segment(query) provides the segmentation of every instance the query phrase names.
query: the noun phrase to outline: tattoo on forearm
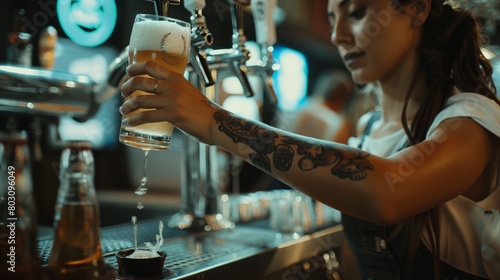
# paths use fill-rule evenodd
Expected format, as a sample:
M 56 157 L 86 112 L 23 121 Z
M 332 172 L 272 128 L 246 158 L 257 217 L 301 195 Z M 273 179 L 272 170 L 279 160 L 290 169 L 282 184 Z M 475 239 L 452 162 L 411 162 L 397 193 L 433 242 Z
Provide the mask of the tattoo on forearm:
M 306 171 L 314 169 L 320 166 L 331 166 L 331 173 L 340 178 L 346 178 L 352 180 L 360 180 L 366 178 L 367 174 L 367 170 L 373 170 L 373 167 L 368 160 L 368 153 L 353 148 L 311 143 L 299 139 L 283 136 L 280 144 L 276 143 L 279 137 L 277 133 L 263 129 L 253 123 L 233 117 L 227 112 L 219 109 L 214 115 L 215 120 L 219 125 L 219 130 L 230 136 L 234 143 L 243 143 L 247 145 L 255 152 L 249 156 L 252 163 L 267 172 L 271 174 L 271 161 L 275 169 L 282 171 L 286 171 L 290 169 L 292 165 L 296 150 L 297 155 L 301 156 L 298 162 L 298 168 Z
M 335 147 L 319 144 L 313 144 L 297 139 L 288 137 L 284 137 L 283 142 L 288 144 L 297 146 L 297 154 L 303 156 L 298 160 L 299 168 L 303 170 L 311 170 L 316 168 L 319 166 L 332 166 L 331 173 L 341 178 L 347 178 L 353 180 L 360 180 L 366 178 L 367 174 L 367 170 L 373 170 L 373 167 L 367 159 L 368 153 L 349 147 Z

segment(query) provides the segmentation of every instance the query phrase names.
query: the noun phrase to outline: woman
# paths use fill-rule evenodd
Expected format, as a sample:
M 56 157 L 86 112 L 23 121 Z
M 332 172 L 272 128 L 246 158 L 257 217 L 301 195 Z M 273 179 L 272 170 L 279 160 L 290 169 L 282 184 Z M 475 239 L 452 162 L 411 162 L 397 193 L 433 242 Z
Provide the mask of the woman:
M 380 110 L 360 119 L 361 136 L 350 140 L 350 146 L 299 136 L 238 117 L 210 102 L 181 76 L 152 63 L 135 64 L 128 68 L 129 80 L 121 87 L 125 98 L 136 90 L 145 90 L 156 94 L 128 99 L 120 109 L 125 114 L 139 108 L 157 109 L 133 116 L 124 121 L 133 124 L 166 120 L 205 143 L 222 147 L 308 195 L 343 212 L 344 229 L 360 266 L 361 274 L 367 279 L 475 279 L 500 277 L 500 185 L 499 179 L 500 139 L 500 108 L 491 79 L 492 68 L 481 52 L 481 39 L 477 22 L 468 13 L 453 9 L 441 0 L 329 0 L 328 14 L 332 29 L 332 39 L 356 83 L 374 85 L 380 96 Z M 154 78 L 137 76 L 147 74 Z

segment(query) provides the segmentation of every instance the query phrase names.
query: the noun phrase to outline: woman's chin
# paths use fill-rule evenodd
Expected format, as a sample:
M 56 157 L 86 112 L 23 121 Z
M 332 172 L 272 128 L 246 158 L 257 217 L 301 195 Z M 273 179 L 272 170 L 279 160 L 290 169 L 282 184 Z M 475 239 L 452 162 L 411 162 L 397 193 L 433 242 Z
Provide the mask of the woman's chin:
M 367 73 L 361 69 L 351 70 L 351 75 L 354 82 L 357 84 L 363 85 L 371 83 L 377 80 L 375 79 L 371 75 L 367 75 Z

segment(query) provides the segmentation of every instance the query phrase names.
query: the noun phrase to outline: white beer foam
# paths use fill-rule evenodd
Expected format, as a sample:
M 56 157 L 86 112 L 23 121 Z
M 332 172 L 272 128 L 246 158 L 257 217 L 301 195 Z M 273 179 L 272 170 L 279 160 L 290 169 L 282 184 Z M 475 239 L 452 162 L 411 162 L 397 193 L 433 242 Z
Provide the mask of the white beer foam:
M 177 23 L 165 21 L 143 21 L 141 22 L 136 22 L 132 29 L 129 47 L 130 51 L 153 50 L 159 50 L 163 46 L 168 47 L 168 52 L 181 53 L 186 49 L 186 43 L 189 47 L 190 41 L 190 28 L 181 26 Z

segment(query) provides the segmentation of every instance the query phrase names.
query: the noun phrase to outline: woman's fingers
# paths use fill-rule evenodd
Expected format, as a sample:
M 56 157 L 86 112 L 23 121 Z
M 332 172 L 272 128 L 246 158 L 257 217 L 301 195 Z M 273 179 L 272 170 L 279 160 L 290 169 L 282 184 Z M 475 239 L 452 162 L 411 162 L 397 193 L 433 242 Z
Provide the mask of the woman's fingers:
M 124 116 L 140 108 L 147 109 L 157 109 L 166 107 L 164 97 L 153 95 L 137 95 L 139 96 L 132 97 L 125 101 L 121 107 L 120 111 Z
M 158 80 L 150 77 L 144 76 L 135 76 L 130 78 L 125 82 L 124 82 L 121 89 L 122 89 L 122 96 L 126 98 L 136 91 L 140 91 L 152 93 L 156 93 L 156 92 L 158 85 Z
M 127 69 L 127 73 L 130 77 L 122 86 L 122 94 L 126 99 L 119 111 L 124 115 L 124 124 L 134 126 L 149 122 L 168 121 L 185 132 L 192 135 L 201 141 L 209 144 L 211 137 L 210 132 L 213 125 L 213 115 L 216 109 L 212 103 L 192 84 L 181 74 L 167 69 L 153 62 L 145 62 L 131 65 Z M 149 93 L 145 95 L 139 95 L 136 91 L 143 91 Z
M 129 96 L 137 90 L 158 94 L 163 87 L 158 86 L 164 81 L 168 82 L 172 86 L 176 81 L 180 80 L 185 81 L 185 77 L 156 63 L 148 61 L 149 62 L 143 62 L 130 65 L 127 69 L 127 73 L 130 78 L 122 85 L 122 96 L 127 97 Z
M 159 64 L 152 61 L 144 61 L 146 62 L 134 63 L 127 67 L 127 73 L 129 77 L 140 75 L 148 75 L 154 78 L 159 79 L 166 79 L 172 75 L 179 75 L 179 74 Z

